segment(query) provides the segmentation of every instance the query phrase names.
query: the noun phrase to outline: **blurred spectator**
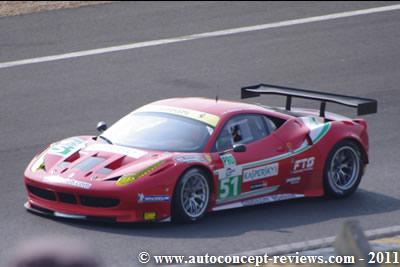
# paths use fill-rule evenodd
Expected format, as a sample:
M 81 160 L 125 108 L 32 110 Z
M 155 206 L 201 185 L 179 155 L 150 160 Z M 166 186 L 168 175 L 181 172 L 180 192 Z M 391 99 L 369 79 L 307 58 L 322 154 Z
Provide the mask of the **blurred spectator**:
M 9 267 L 100 267 L 101 265 L 98 258 L 88 246 L 79 241 L 62 237 L 53 236 L 53 237 L 38 238 L 27 241 L 18 246 L 12 261 Z

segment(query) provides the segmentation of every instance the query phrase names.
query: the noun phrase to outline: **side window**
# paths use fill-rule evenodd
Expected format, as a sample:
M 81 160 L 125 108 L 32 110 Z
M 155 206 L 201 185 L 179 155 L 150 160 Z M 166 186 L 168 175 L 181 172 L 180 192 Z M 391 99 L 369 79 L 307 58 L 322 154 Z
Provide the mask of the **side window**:
M 253 114 L 248 114 L 246 115 L 239 115 L 232 118 L 225 124 L 218 137 L 214 146 L 214 151 L 223 151 L 232 148 L 234 144 L 247 144 L 258 140 L 268 135 L 271 131 L 275 129 L 275 125 L 267 118 L 261 115 Z
M 265 116 L 263 117 L 267 125 L 269 132 L 270 133 L 276 130 L 278 127 L 275 122 L 270 118 Z M 279 126 L 283 124 L 284 121 L 279 125 Z

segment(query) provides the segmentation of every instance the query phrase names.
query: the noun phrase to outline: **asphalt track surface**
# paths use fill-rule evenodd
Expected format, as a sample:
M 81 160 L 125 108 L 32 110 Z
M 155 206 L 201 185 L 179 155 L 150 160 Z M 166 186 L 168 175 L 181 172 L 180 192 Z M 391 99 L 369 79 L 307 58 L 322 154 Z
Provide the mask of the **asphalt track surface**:
M 16 244 L 32 237 L 54 234 L 60 234 L 84 240 L 96 249 L 108 266 L 134 266 L 138 264 L 136 257 L 141 250 L 156 255 L 199 255 L 207 253 L 221 255 L 335 235 L 344 219 L 357 219 L 365 229 L 381 228 L 400 224 L 400 210 L 399 154 L 400 76 L 400 11 L 387 12 L 191 41 L 64 60 L 0 69 L 0 168 L 2 176 L 0 180 L 1 211 L 0 234 L 0 264 L 4 266 Z M 265 82 L 297 87 L 375 98 L 379 101 L 379 114 L 364 116 L 369 125 L 370 141 L 370 164 L 357 193 L 345 200 L 334 200 L 322 198 L 295 200 L 210 214 L 201 222 L 193 225 L 151 224 L 109 225 L 49 219 L 27 213 L 22 206 L 26 199 L 22 176 L 24 169 L 32 157 L 49 143 L 70 136 L 95 133 L 96 121 L 103 120 L 111 123 L 130 111 L 146 103 L 163 98 L 183 96 L 216 97 L 239 100 L 239 87 Z M 120 3 L 18 16 L 0 19 L 0 62 L 10 61 L 205 32 L 395 4 L 386 2 L 270 3 L 215 3 L 211 2 L 179 3 Z M 279 97 L 263 97 L 256 101 L 274 105 L 283 105 L 283 99 Z M 328 109 L 350 115 L 355 113 L 351 109 L 328 105 Z M 317 107 L 315 103 L 295 100 L 294 105 Z

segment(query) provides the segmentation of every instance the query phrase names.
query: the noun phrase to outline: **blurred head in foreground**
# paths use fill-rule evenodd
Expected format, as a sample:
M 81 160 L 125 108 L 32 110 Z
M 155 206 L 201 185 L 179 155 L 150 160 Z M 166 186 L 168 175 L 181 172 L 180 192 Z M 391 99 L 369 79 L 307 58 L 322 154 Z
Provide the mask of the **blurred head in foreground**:
M 52 237 L 38 238 L 24 242 L 16 248 L 16 251 L 9 267 L 100 267 L 101 265 L 99 259 L 88 246 L 76 240 L 57 236 Z

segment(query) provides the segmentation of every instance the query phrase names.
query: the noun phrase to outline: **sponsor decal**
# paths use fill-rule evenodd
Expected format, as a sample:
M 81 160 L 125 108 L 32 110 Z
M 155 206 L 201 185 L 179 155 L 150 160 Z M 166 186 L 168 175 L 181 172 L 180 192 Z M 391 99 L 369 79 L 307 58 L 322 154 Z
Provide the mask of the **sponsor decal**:
M 221 159 L 223 163 L 224 167 L 227 167 L 236 165 L 236 161 L 233 155 L 231 154 L 224 154 L 220 156 Z
M 82 148 L 85 147 L 85 143 L 82 139 L 75 137 L 67 139 L 66 139 L 51 145 L 50 146 L 47 152 L 49 154 L 57 155 L 63 157 L 67 157 L 71 155 Z
M 232 176 L 241 176 L 242 174 L 242 167 L 238 166 L 232 166 L 230 167 L 229 167 L 218 170 L 218 175 L 220 180 L 225 179 Z
M 147 196 L 142 193 L 139 193 L 137 199 L 137 200 L 139 203 L 152 202 L 168 202 L 170 201 L 170 197 L 166 195 L 151 195 Z
M 84 150 L 89 151 L 93 151 L 108 152 L 120 154 L 125 155 L 129 157 L 136 158 L 136 159 L 141 157 L 147 154 L 147 152 L 137 149 L 124 147 L 122 146 L 107 144 L 94 144 L 89 146 Z
M 286 179 L 286 182 L 289 184 L 293 184 L 291 185 L 298 184 L 299 184 L 301 179 L 301 177 L 297 176 L 298 177 L 293 177 Z
M 221 159 L 224 165 L 224 168 L 216 170 L 214 174 L 218 174 L 219 179 L 225 179 L 232 176 L 241 176 L 242 174 L 242 166 L 236 164 L 235 158 L 232 155 L 228 154 L 229 155 L 224 155 L 220 156 Z
M 241 192 L 242 176 L 231 176 L 233 177 L 228 177 L 219 181 L 219 185 L 218 198 L 221 199 L 230 198 L 238 196 Z
M 225 170 L 225 176 L 229 177 L 235 175 L 235 173 L 237 170 L 237 168 L 231 167 L 227 167 Z
M 138 172 L 131 175 L 127 175 L 122 177 L 117 180 L 116 185 L 121 186 L 123 186 L 132 182 L 146 175 L 154 170 L 160 166 L 164 163 L 164 161 L 160 161 Z
M 81 181 L 80 181 L 73 179 L 60 177 L 60 176 L 55 175 L 53 176 L 45 176 L 43 179 L 44 182 L 68 185 L 85 189 L 90 189 L 92 185 L 93 184 Z
M 219 117 L 215 115 L 207 113 L 189 109 L 174 107 L 170 106 L 156 105 L 147 105 L 145 106 L 140 108 L 133 112 L 159 112 L 171 114 L 185 117 L 200 121 L 214 127 L 216 126 L 219 120 Z
M 300 172 L 313 170 L 315 159 L 315 157 L 310 157 L 306 158 L 294 161 L 292 172 L 293 173 L 298 173 Z
M 249 169 L 243 171 L 243 182 L 247 182 L 265 178 L 278 175 L 279 165 L 279 163 L 275 163 L 267 165 Z
M 198 162 L 206 163 L 209 161 L 204 157 L 206 156 L 200 155 L 185 155 L 181 156 L 174 157 L 175 162 L 183 162 L 187 163 Z
M 228 198 L 234 198 L 240 195 L 241 191 L 242 179 L 242 167 L 236 165 L 236 160 L 232 154 L 222 154 L 220 158 L 224 166 L 224 168 L 218 170 L 219 183 L 218 188 L 218 199 L 220 200 Z

